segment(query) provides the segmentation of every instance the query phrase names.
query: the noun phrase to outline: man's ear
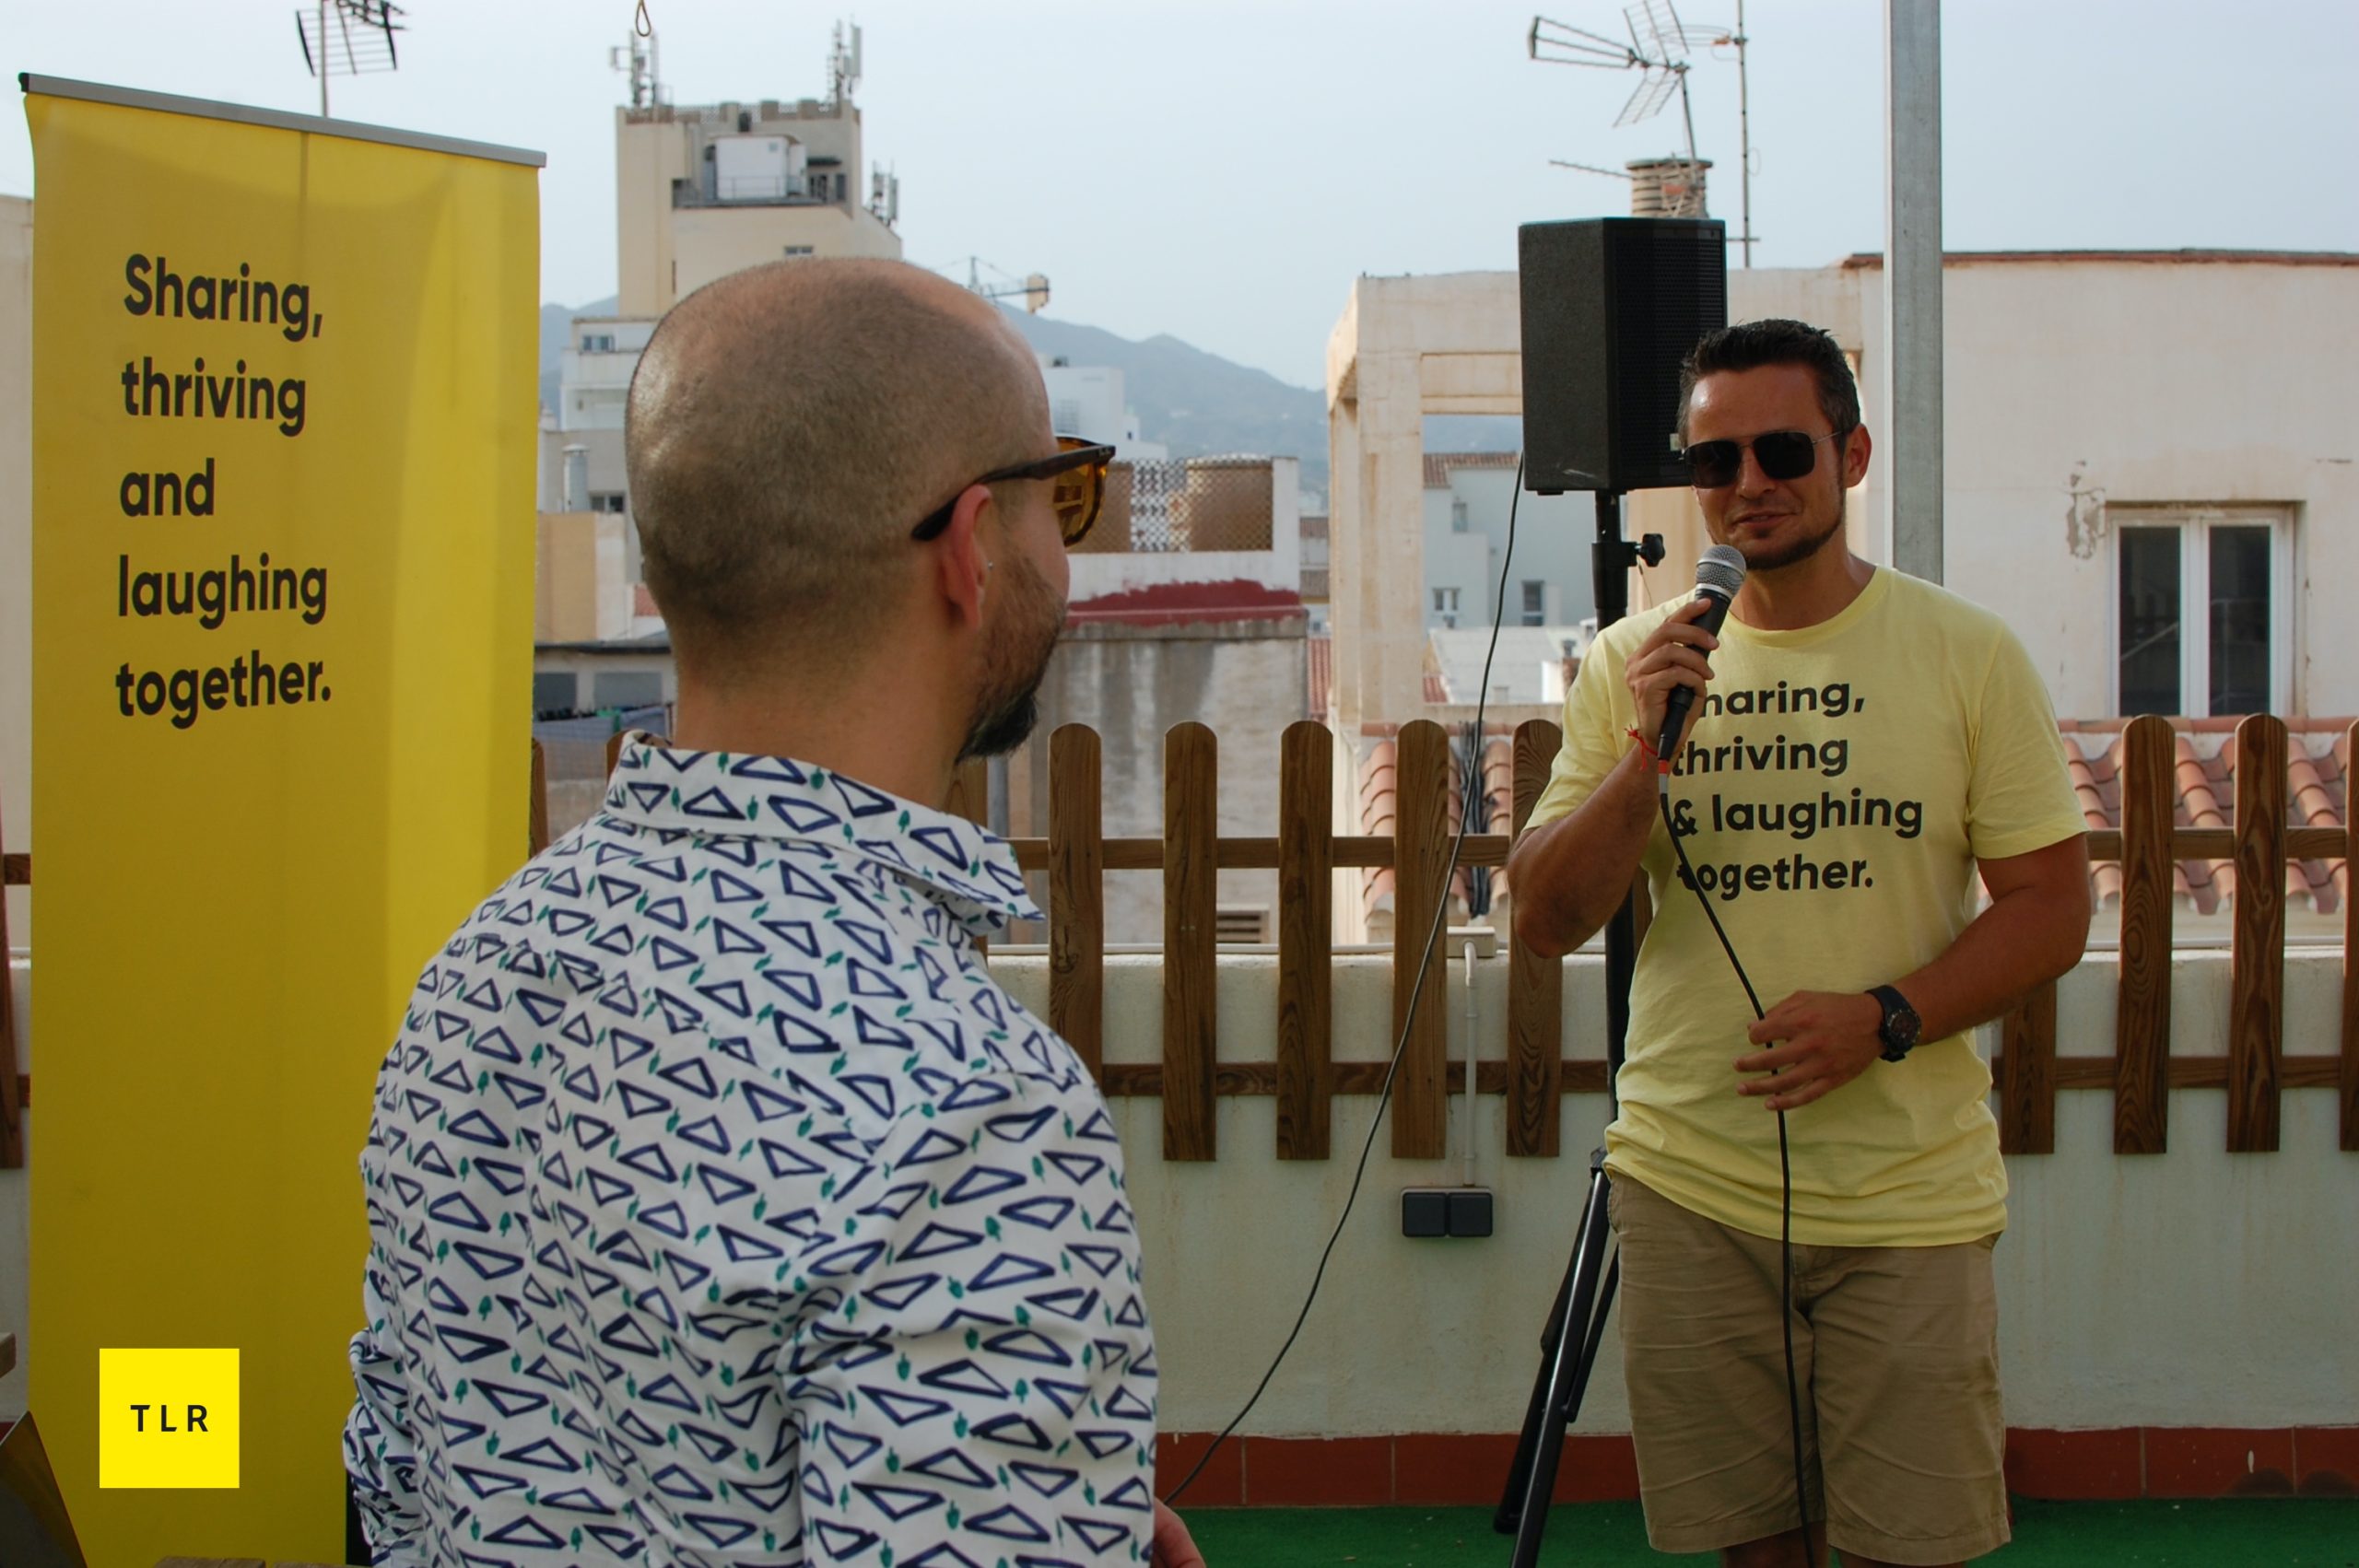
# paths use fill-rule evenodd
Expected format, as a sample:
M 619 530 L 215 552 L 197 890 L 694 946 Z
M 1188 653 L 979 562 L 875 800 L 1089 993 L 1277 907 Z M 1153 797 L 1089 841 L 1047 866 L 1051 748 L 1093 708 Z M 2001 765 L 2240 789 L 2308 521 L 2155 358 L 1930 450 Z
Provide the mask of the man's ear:
M 1846 489 L 1856 486 L 1862 482 L 1869 466 L 1872 447 L 1872 439 L 1867 426 L 1861 424 L 1855 427 L 1845 440 L 1843 485 Z
M 984 546 L 983 534 L 996 503 L 988 485 L 970 485 L 955 501 L 949 524 L 928 546 L 933 552 L 936 586 L 948 614 L 958 623 L 978 628 L 982 624 L 988 584 L 993 569 Z

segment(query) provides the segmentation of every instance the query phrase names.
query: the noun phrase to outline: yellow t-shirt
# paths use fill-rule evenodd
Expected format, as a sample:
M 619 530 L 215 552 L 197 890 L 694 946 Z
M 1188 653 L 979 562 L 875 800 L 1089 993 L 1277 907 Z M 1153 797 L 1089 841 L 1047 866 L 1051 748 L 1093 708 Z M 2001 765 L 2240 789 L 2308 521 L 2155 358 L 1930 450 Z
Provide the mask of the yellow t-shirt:
M 1828 622 L 1798 631 L 1759 631 L 1729 619 L 1670 799 L 1690 861 L 1766 1009 L 1797 990 L 1862 991 L 1909 974 L 1946 950 L 1975 914 L 1975 861 L 2025 854 L 2085 831 L 2044 684 L 2000 617 L 1927 582 L 1879 568 L 1854 601 Z M 1637 960 L 1619 1117 L 1608 1130 L 1608 1167 L 1705 1216 L 1754 1235 L 1779 1235 L 1780 1182 L 1776 1115 L 1736 1092 L 1752 1011 L 1658 820 L 1643 860 L 1654 912 Z M 1920 1043 L 1902 1063 L 1875 1062 L 1855 1081 L 1788 1115 L 1793 1184 L 1792 1237 L 1805 1245 L 1930 1246 L 1966 1242 L 2003 1229 L 2005 1186 L 1985 1064 L 1964 1035 Z M 1566 701 L 1565 743 L 1532 825 L 1570 814 L 1629 749 L 1636 711 L 1623 673 L 1627 657 L 1676 605 L 1626 617 L 1596 639 Z

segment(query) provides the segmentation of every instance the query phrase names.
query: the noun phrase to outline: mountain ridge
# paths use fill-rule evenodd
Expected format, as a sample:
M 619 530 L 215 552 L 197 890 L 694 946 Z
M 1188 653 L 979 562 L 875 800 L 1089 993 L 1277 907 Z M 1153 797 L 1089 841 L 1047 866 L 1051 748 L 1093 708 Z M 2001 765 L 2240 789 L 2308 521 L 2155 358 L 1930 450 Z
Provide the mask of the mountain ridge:
M 1010 322 L 1037 354 L 1079 365 L 1109 367 L 1122 371 L 1127 403 L 1138 414 L 1143 439 L 1164 443 L 1176 458 L 1243 453 L 1297 457 L 1304 490 L 1323 496 L 1328 488 L 1327 420 L 1323 391 L 1292 386 L 1269 373 L 1227 360 L 1164 332 L 1142 340 L 1128 339 L 1101 328 L 1003 308 Z M 559 359 L 575 317 L 611 314 L 618 302 L 612 297 L 574 307 L 547 302 L 541 306 L 539 377 L 542 404 L 552 409 L 557 404 Z

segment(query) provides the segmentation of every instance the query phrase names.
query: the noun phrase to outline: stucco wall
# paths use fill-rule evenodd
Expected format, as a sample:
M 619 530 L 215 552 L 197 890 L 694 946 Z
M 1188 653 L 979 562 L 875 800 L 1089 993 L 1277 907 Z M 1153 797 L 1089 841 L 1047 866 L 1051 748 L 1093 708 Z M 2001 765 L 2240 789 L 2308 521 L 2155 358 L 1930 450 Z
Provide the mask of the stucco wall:
M 2349 1424 L 2359 1373 L 2348 1307 L 2359 1293 L 2359 1155 L 2338 1153 L 2335 1096 L 2327 1090 L 2285 1091 L 2281 1153 L 2227 1155 L 2224 1092 L 2183 1089 L 2171 1094 L 2168 1154 L 2123 1158 L 2111 1153 L 2111 1095 L 2071 1090 L 2059 1094 L 2056 1154 L 2011 1158 L 2010 1230 L 1996 1252 L 2008 1418 L 2013 1425 L 2054 1428 Z M 1280 1436 L 1514 1431 L 1522 1417 L 1544 1315 L 1564 1267 L 1604 1110 L 1602 1095 L 1566 1098 L 1563 1158 L 1504 1159 L 1504 1099 L 1480 1100 L 1477 1179 L 1496 1190 L 1498 1234 L 1485 1241 L 1411 1241 L 1399 1236 L 1398 1190 L 1459 1179 L 1455 1099 L 1447 1162 L 1394 1162 L 1380 1132 L 1363 1190 L 1303 1337 L 1243 1431 Z M 1238 1409 L 1286 1333 L 1349 1185 L 1374 1098 L 1337 1096 L 1329 1161 L 1275 1161 L 1273 1099 L 1220 1099 L 1217 1161 L 1165 1164 L 1156 1098 L 1115 1100 L 1147 1263 L 1167 1431 L 1218 1431 Z M 1275 1010 L 1274 960 L 1240 956 L 1221 962 L 1218 1020 L 1222 1059 L 1270 1059 Z M 1144 955 L 1109 960 L 1105 1024 L 1109 1061 L 1153 1061 L 1159 1052 L 1160 964 Z M 1342 961 L 1334 991 L 1336 1059 L 1379 1060 L 1391 1047 L 1389 964 L 1374 957 Z M 2175 1052 L 2214 1056 L 2224 1050 L 2228 973 L 2224 954 L 2183 954 L 2174 965 Z M 2312 950 L 2287 962 L 2285 1049 L 2296 1055 L 2332 1051 L 2340 991 L 2339 953 Z M 2115 966 L 2102 956 L 2083 964 L 2060 989 L 2060 1050 L 2071 1056 L 2111 1054 Z M 1602 960 L 1578 956 L 1567 963 L 1566 1054 L 1594 1059 L 1602 1029 Z M 1609 1328 L 1579 1429 L 1627 1430 L 1617 1338 Z M 1484 1057 L 1502 1054 L 1505 965 L 1489 963 L 1479 979 Z M 992 967 L 1027 1004 L 1046 1010 L 1046 960 L 1002 955 Z M 1446 989 L 1452 1061 L 1463 1053 L 1463 970 L 1453 963 Z

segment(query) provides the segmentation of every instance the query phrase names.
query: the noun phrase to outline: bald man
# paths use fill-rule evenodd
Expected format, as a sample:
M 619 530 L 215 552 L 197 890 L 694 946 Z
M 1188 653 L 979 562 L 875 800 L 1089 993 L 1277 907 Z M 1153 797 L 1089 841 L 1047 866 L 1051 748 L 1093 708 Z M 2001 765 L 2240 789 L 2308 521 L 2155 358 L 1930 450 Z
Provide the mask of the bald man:
M 802 1565 L 1201 1564 L 1183 1527 L 1152 1499 L 1156 1370 L 1120 1147 L 1101 1096 L 1069 1047 L 1012 1000 L 983 966 L 977 940 L 1037 914 L 1006 846 L 944 809 L 958 763 L 1019 744 L 1064 614 L 1066 550 L 1094 521 L 1109 451 L 1055 437 L 1036 362 L 994 306 L 899 263 L 799 260 L 737 273 L 685 299 L 657 328 L 630 388 L 626 450 L 647 579 L 670 627 L 680 678 L 672 743 L 629 743 L 600 811 L 489 897 L 426 970 L 381 1075 L 362 1165 L 371 1236 L 345 1455 L 378 1564 Z

